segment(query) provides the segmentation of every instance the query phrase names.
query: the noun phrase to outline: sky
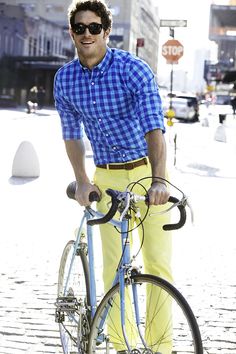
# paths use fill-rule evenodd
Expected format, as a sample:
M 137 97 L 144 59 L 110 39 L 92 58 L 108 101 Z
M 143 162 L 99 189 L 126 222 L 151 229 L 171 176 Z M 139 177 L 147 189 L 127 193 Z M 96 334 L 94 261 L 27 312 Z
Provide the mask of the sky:
M 188 21 L 188 24 L 186 28 L 176 28 L 175 37 L 186 45 L 192 46 L 192 44 L 198 47 L 206 44 L 207 42 L 209 22 L 209 11 L 212 0 L 200 0 L 196 1 L 190 0 L 156 0 L 158 4 L 159 11 L 159 15 L 161 19 L 183 19 Z M 163 27 L 161 30 L 163 33 L 165 30 Z
M 214 44 L 208 40 L 209 24 L 209 16 L 211 0 L 200 0 L 196 1 L 190 0 L 155 0 L 159 9 L 159 15 L 160 19 L 176 19 L 187 20 L 187 27 L 175 27 L 175 37 L 184 47 L 184 54 L 177 65 L 174 64 L 175 70 L 183 70 L 186 72 L 193 73 L 196 50 L 205 48 L 208 49 Z M 166 65 L 166 60 L 161 54 L 161 48 L 160 48 L 158 65 L 160 72 L 166 71 L 166 72 L 170 71 L 170 65 Z M 160 32 L 160 47 L 170 38 L 169 33 L 169 28 L 161 27 Z

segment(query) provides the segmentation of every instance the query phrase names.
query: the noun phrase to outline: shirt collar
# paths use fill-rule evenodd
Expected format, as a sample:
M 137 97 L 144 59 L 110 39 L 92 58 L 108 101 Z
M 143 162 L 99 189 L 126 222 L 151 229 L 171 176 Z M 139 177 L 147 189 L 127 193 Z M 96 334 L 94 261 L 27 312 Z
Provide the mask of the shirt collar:
M 101 72 L 102 73 L 104 73 L 109 66 L 111 61 L 112 61 L 113 54 L 111 48 L 107 47 L 107 50 L 105 55 L 101 62 L 96 66 L 92 69 L 95 70 L 97 70 Z M 83 67 L 79 60 L 79 63 L 82 69 L 84 70 L 88 70 L 89 69 L 85 67 Z
M 96 68 L 102 73 L 108 68 L 110 63 L 112 59 L 112 51 L 108 46 L 107 49 L 105 57 L 103 59 L 94 69 Z

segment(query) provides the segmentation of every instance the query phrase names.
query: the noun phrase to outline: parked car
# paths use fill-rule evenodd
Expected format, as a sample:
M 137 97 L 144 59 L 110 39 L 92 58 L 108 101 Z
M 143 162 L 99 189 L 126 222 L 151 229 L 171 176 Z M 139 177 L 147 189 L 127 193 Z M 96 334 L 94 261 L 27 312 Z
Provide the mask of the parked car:
M 182 120 L 189 121 L 194 121 L 198 120 L 199 114 L 199 103 L 196 95 L 181 93 L 179 94 L 172 94 L 172 107 L 175 112 L 175 118 Z M 165 105 L 164 110 L 165 116 L 169 106 Z M 169 104 L 170 102 L 170 96 L 169 98 Z
M 220 105 L 230 105 L 231 103 L 231 98 L 229 94 L 228 95 L 218 94 L 215 97 L 215 102 L 213 103 Z

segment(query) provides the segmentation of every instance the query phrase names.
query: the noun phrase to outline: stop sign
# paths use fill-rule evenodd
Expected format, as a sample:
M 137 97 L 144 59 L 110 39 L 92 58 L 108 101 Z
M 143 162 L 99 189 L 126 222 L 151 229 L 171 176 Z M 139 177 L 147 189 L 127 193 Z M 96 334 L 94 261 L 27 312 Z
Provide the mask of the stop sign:
M 162 54 L 166 59 L 168 64 L 177 64 L 179 59 L 183 56 L 184 48 L 182 44 L 177 40 L 173 39 L 169 40 L 162 46 Z

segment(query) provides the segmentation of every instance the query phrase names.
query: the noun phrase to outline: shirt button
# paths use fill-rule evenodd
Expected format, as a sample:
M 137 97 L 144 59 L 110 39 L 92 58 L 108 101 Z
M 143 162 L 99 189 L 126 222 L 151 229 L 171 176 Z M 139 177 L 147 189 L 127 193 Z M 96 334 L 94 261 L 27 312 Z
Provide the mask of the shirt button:
M 124 154 L 121 156 L 126 157 L 126 155 Z
M 108 135 L 110 134 L 105 134 L 106 137 L 110 136 Z
M 91 81 L 91 85 L 94 85 L 96 83 L 92 82 Z
M 115 145 L 113 148 L 113 150 L 116 150 L 117 149 Z
M 93 101 L 94 106 L 96 103 L 96 101 Z
M 100 122 L 103 120 L 99 119 L 97 120 Z

